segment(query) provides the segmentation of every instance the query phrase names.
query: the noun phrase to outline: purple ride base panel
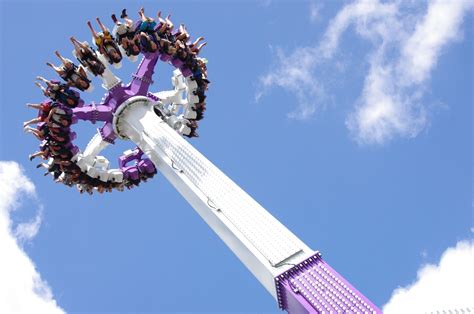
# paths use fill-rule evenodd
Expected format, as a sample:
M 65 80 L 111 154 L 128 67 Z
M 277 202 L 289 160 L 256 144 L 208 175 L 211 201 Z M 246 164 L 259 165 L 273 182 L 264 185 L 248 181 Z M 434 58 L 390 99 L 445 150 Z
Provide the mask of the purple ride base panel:
M 382 313 L 378 308 L 361 293 L 356 289 L 322 259 L 320 253 L 316 252 L 314 255 L 275 278 L 277 290 L 277 295 L 280 308 L 285 310 L 292 314 L 315 313 Z

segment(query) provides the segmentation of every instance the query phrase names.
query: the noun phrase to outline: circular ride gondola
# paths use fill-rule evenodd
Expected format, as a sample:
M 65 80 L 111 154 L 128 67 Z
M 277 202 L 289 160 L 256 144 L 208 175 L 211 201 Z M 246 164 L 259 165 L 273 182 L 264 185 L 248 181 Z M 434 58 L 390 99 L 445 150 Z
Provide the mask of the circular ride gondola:
M 123 9 L 119 20 L 113 13 L 112 18 L 114 26 L 111 32 L 97 17 L 100 32 L 96 31 L 90 22 L 86 23 L 90 30 L 95 48 L 85 41 L 80 41 L 74 37 L 69 38 L 74 48 L 72 53 L 79 62 L 79 66 L 56 51 L 56 55 L 62 63 L 58 66 L 47 63 L 60 77 L 64 82 L 38 76 L 36 84 L 47 98 L 40 103 L 27 105 L 38 110 L 38 116 L 24 123 L 25 131 L 31 133 L 40 140 L 39 151 L 30 155 L 30 161 L 39 156 L 46 161 L 36 166 L 47 168 L 46 174 L 51 174 L 55 181 L 70 186 L 76 186 L 81 193 L 106 192 L 129 189 L 156 175 L 156 167 L 138 147 L 125 151 L 118 159 L 118 168 L 111 169 L 109 159 L 98 155 L 108 144 L 114 144 L 116 139 L 121 137 L 115 123 L 125 105 L 137 97 L 152 102 L 156 114 L 181 135 L 188 137 L 197 137 L 198 121 L 202 119 L 206 108 L 206 92 L 210 83 L 207 78 L 207 60 L 199 57 L 200 50 L 205 44 L 200 36 L 193 43 L 183 23 L 175 30 L 169 16 L 163 19 L 158 11 L 157 20 L 146 16 L 143 7 L 139 12 L 139 20 L 133 21 Z M 174 67 L 172 80 L 173 90 L 153 93 L 149 91 L 155 66 L 160 61 L 167 63 Z M 94 124 L 101 122 L 102 126 L 83 151 L 73 143 L 77 136 L 72 127 L 80 120 L 88 121 Z M 120 68 L 123 58 L 135 63 L 142 54 L 142 58 L 130 82 L 126 85 L 112 73 L 111 67 Z M 102 86 L 107 91 L 99 103 L 85 103 L 81 97 L 81 92 L 90 92 L 93 88 L 90 74 L 102 80 Z M 36 124 L 35 129 L 31 125 Z

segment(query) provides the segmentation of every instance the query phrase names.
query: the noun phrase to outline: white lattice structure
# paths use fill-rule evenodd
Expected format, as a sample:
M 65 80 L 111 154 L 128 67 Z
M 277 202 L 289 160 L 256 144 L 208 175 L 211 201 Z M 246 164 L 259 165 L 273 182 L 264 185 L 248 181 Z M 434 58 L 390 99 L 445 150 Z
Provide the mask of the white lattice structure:
M 274 278 L 278 275 L 292 267 L 292 265 L 312 255 L 313 251 L 308 247 L 207 159 L 158 116 L 154 113 L 153 106 L 161 106 L 156 102 L 152 102 L 145 97 L 138 96 L 130 99 L 122 105 L 123 110 L 117 115 L 117 123 L 116 128 L 120 135 L 133 141 L 154 163 L 157 168 L 174 186 L 218 235 L 231 249 L 272 295 L 276 298 L 276 292 Z

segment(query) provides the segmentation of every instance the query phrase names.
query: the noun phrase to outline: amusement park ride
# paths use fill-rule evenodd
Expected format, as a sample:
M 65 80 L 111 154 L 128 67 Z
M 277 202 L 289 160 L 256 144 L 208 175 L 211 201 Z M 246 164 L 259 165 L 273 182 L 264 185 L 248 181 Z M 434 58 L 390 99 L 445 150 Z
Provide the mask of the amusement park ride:
M 163 19 L 159 13 L 156 22 L 145 15 L 142 8 L 139 21 L 132 21 L 124 10 L 121 16 L 122 22 L 113 15 L 114 28 L 111 32 L 97 19 L 101 32 L 96 32 L 90 22 L 88 23 L 97 51 L 86 42 L 81 42 L 72 37 L 73 53 L 81 65 L 77 65 L 57 52 L 62 65 L 57 67 L 48 63 L 66 83 L 37 77 L 45 85 L 37 84 L 48 98 L 41 103 L 28 105 L 39 110 L 39 116 L 25 123 L 25 130 L 32 133 L 41 141 L 40 150 L 29 158 L 39 156 L 48 161 L 38 166 L 46 168 L 56 181 L 69 186 L 76 186 L 81 193 L 108 192 L 133 188 L 159 171 L 164 175 L 277 301 L 280 308 L 292 313 L 382 313 L 379 309 L 325 262 L 318 251 L 313 251 L 183 138 L 196 136 L 197 122 L 202 119 L 206 104 L 206 91 L 208 87 L 206 59 L 198 57 L 202 38 L 192 42 L 183 24 L 175 31 L 169 17 Z M 172 79 L 173 91 L 149 92 L 155 66 L 159 60 L 175 66 Z M 70 129 L 79 119 L 93 123 L 102 122 L 102 126 L 83 151 L 73 144 L 76 134 Z M 115 143 L 116 139 L 131 140 L 137 146 L 118 157 L 118 168 L 110 168 L 110 161 L 99 154 L 107 146 Z M 88 91 L 92 86 L 86 71 L 102 80 L 102 87 L 107 91 L 100 102 L 85 104 L 77 90 Z M 141 53 L 142 58 L 129 83 L 125 83 L 112 72 L 111 67 L 119 68 L 123 59 L 127 58 L 134 63 Z M 29 127 L 30 124 L 37 124 L 36 128 Z

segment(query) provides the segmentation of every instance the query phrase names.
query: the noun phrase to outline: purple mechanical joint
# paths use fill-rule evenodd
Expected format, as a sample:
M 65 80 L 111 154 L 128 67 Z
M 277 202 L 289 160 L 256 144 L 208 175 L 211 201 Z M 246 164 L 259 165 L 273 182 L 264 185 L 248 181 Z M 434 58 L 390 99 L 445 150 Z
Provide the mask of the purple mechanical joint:
M 193 75 L 191 74 L 193 74 L 191 70 L 185 66 L 182 66 L 180 69 L 180 70 L 185 78 L 186 77 Z
M 79 148 L 76 146 L 74 144 L 70 150 L 72 155 L 73 156 L 80 152 Z
M 171 63 L 174 67 L 179 68 L 183 66 L 184 62 L 177 58 L 173 58 L 171 61 Z
M 136 161 L 140 161 L 143 154 L 143 153 L 139 148 L 135 148 L 137 149 L 126 151 L 123 155 L 119 157 L 119 166 L 121 169 L 126 168 L 128 163 L 134 160 Z
M 132 166 L 130 167 L 125 167 L 127 168 L 123 169 L 124 179 L 130 180 L 133 181 L 137 181 L 140 179 L 139 172 L 137 166 Z
M 73 114 L 77 119 L 89 121 L 94 124 L 98 121 L 102 121 L 111 122 L 113 117 L 112 110 L 110 106 L 103 105 L 99 105 L 91 104 L 93 105 L 73 109 Z
M 147 95 L 149 86 L 153 83 L 152 76 L 153 78 L 154 68 L 159 58 L 160 54 L 157 52 L 155 53 L 144 53 L 144 57 L 141 62 L 136 72 L 132 77 L 132 81 L 130 85 L 129 90 L 132 92 L 131 95 Z
M 137 166 L 139 170 L 142 174 L 150 175 L 156 173 L 156 169 L 153 163 L 150 159 L 144 159 L 139 162 Z
M 162 54 L 160 58 L 160 60 L 165 61 L 163 62 L 167 62 L 173 57 L 170 55 L 166 54 Z
M 101 129 L 99 129 L 99 132 L 103 140 L 109 143 L 114 144 L 116 137 L 116 135 L 113 129 L 112 123 L 108 122 L 107 121 Z
M 318 251 L 317 253 L 275 278 L 279 307 L 287 311 L 291 314 L 316 313 L 372 313 L 376 314 L 383 313 L 361 293 L 356 289 L 322 259 Z

